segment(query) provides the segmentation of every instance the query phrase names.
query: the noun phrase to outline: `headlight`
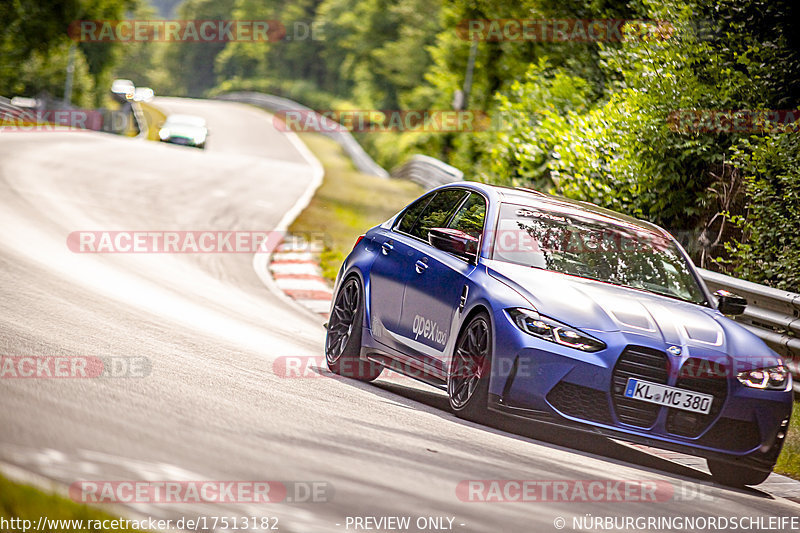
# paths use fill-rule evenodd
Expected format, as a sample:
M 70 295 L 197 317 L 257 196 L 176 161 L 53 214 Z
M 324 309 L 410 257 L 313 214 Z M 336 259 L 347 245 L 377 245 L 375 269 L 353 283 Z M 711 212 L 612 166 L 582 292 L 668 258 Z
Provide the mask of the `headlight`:
M 162 129 L 159 131 L 159 135 L 160 139 L 165 140 L 169 138 L 170 134 L 169 130 L 167 129 Z
M 606 348 L 605 343 L 582 332 L 549 318 L 545 317 L 534 311 L 522 308 L 515 308 L 507 311 L 514 322 L 522 331 L 542 339 L 586 352 L 596 352 Z
M 739 382 L 748 387 L 759 389 L 772 390 L 785 390 L 789 388 L 791 380 L 790 374 L 787 368 L 782 365 L 740 372 L 736 375 Z

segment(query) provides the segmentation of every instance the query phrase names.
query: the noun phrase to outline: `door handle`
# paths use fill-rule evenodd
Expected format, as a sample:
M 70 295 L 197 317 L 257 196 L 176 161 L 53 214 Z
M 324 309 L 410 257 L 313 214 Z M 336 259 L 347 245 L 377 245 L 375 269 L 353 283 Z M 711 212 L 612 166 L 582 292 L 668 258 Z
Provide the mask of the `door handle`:
M 415 265 L 415 269 L 418 274 L 422 274 L 428 267 L 427 262 L 427 258 L 423 258 L 421 259 L 416 261 Z
M 381 249 L 383 255 L 388 255 L 391 250 L 392 252 L 393 248 L 393 241 L 390 240 L 383 243 Z

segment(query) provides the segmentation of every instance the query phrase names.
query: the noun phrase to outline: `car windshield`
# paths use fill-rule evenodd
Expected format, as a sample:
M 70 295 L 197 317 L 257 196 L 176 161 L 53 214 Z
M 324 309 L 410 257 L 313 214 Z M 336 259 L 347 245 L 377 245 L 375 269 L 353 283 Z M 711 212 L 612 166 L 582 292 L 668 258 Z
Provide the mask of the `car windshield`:
M 169 115 L 166 121 L 165 126 L 187 126 L 199 128 L 205 127 L 205 121 L 202 117 L 198 117 L 189 115 Z
M 705 297 L 680 250 L 672 240 L 654 231 L 621 221 L 586 215 L 579 212 L 542 211 L 535 208 L 502 203 L 494 246 L 493 259 L 563 273 L 642 290 L 699 304 L 705 303 Z

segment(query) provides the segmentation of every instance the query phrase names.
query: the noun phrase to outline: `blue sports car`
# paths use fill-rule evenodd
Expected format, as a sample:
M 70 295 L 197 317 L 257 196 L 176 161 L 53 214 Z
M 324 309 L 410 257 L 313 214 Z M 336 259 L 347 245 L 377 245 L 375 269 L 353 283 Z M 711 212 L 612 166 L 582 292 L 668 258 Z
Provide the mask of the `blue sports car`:
M 467 419 L 486 423 L 499 413 L 586 430 L 616 438 L 705 457 L 712 475 L 721 483 L 736 486 L 759 484 L 770 474 L 782 447 L 792 409 L 792 378 L 781 358 L 752 333 L 724 315 L 742 314 L 747 301 L 727 291 L 710 294 L 684 250 L 669 233 L 657 226 L 594 206 L 532 191 L 464 182 L 436 188 L 358 239 L 338 274 L 325 345 L 327 364 L 332 372 L 365 381 L 376 379 L 385 367 L 446 390 L 454 413 Z

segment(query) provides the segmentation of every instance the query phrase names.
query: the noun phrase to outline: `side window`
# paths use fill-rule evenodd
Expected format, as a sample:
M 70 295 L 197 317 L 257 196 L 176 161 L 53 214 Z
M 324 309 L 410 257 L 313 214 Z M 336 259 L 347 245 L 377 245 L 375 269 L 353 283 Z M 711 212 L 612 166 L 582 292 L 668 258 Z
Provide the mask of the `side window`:
M 450 228 L 459 230 L 471 236 L 476 238 L 480 237 L 483 229 L 486 212 L 486 201 L 481 195 L 471 192 L 470 196 L 454 216 L 449 226 Z
M 397 230 L 403 233 L 409 234 L 413 228 L 415 223 L 424 209 L 434 196 L 429 194 L 421 198 L 409 206 L 396 226 Z
M 449 218 L 458 207 L 468 193 L 466 191 L 458 189 L 448 189 L 437 193 L 427 206 L 420 216 L 409 234 L 427 242 L 429 229 L 439 227 L 445 227 Z

